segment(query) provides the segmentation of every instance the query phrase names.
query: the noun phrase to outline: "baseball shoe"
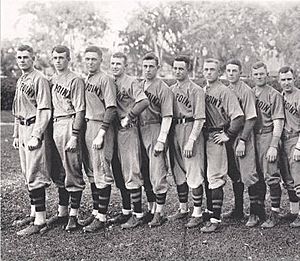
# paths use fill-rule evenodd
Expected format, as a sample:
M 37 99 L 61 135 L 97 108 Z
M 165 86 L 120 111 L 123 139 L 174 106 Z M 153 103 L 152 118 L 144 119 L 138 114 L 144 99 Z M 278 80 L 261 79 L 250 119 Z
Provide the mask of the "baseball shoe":
M 153 219 L 148 224 L 150 228 L 153 227 L 161 226 L 163 223 L 167 221 L 167 218 L 162 215 L 160 214 L 162 213 L 155 212 Z
M 83 220 L 78 220 L 78 224 L 84 227 L 85 227 L 91 224 L 95 219 L 95 215 L 90 215 L 89 217 Z
M 148 224 L 153 219 L 154 215 L 155 214 L 152 214 L 149 210 L 143 217 L 143 222 L 144 224 Z
M 253 214 L 252 213 L 249 217 L 249 218 L 246 224 L 247 227 L 254 227 L 258 225 L 259 223 L 259 217 L 257 215 Z
M 185 224 L 186 229 L 187 228 L 191 228 L 198 227 L 199 225 L 203 223 L 203 219 L 201 215 L 201 217 L 194 217 L 192 216 L 189 220 L 187 224 Z
M 298 214 L 294 214 L 290 212 L 289 212 L 285 214 L 279 214 L 279 218 L 285 220 L 289 221 L 293 221 L 297 218 Z
M 17 232 L 17 235 L 20 236 L 29 236 L 34 234 L 38 234 L 41 230 L 42 229 L 47 226 L 45 225 L 47 224 L 38 225 L 30 224 L 29 226 Z
M 208 221 L 205 226 L 200 229 L 201 232 L 206 233 L 211 233 L 216 232 L 219 228 L 219 223 L 213 223 L 209 221 Z
M 300 215 L 298 215 L 296 219 L 291 223 L 290 223 L 289 227 L 294 228 L 300 228 Z
M 234 209 L 230 211 L 223 214 L 222 215 L 223 218 L 226 219 L 242 220 L 244 218 L 244 214 L 243 211 L 239 211 L 239 210 Z
M 124 229 L 134 228 L 138 226 L 143 224 L 143 218 L 137 218 L 136 215 L 132 215 L 127 222 L 121 225 L 121 228 Z
M 23 219 L 17 220 L 14 221 L 12 225 L 14 226 L 21 227 L 27 225 L 28 225 L 34 222 L 35 218 L 36 217 L 31 216 L 27 216 Z
M 271 213 L 269 217 L 261 226 L 263 228 L 272 228 L 276 226 L 279 222 L 279 213 L 274 211 L 271 211 Z
M 103 222 L 96 218 L 94 218 L 94 219 L 89 225 L 84 227 L 83 230 L 84 232 L 88 233 L 95 232 L 102 229 L 106 227 L 106 222 Z
M 69 216 L 68 223 L 65 229 L 66 231 L 70 232 L 75 230 L 81 227 L 78 223 L 77 217 L 75 216 Z
M 121 213 L 115 217 L 112 218 L 108 220 L 108 223 L 111 224 L 123 224 L 127 222 L 130 218 L 133 215 L 131 214 L 125 215 L 122 213 Z
M 202 217 L 204 222 L 209 221 L 212 216 L 213 212 L 208 210 L 206 210 L 202 213 Z
M 68 216 L 62 216 L 62 217 L 55 215 L 47 220 L 46 225 L 46 226 L 41 229 L 40 233 L 43 234 L 47 232 L 51 229 L 57 226 L 59 226 L 66 225 L 68 221 Z
M 174 221 L 180 219 L 186 218 L 188 215 L 189 211 L 185 212 L 181 212 L 181 211 L 179 208 L 176 213 L 172 215 L 168 216 L 168 218 L 170 221 Z

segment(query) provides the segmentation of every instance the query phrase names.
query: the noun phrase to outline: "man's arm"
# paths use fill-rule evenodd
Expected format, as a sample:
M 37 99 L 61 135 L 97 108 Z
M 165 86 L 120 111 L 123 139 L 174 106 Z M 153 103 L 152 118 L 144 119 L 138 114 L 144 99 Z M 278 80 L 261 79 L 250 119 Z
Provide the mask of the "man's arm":
M 13 140 L 13 148 L 15 149 L 19 149 L 19 122 L 16 117 L 14 120 L 14 125 Z
M 266 156 L 269 162 L 274 162 L 277 158 L 279 142 L 283 130 L 284 124 L 284 119 L 274 119 L 273 122 L 274 127 L 273 130 L 271 142 L 268 150 Z
M 172 116 L 165 116 L 167 117 L 163 117 L 161 125 L 161 127 L 159 135 L 157 139 L 157 142 L 154 148 L 154 156 L 157 156 L 164 150 L 165 146 L 165 145 L 169 131 L 170 128 L 172 123 Z
M 192 157 L 193 155 L 193 151 L 194 143 L 199 136 L 201 132 L 203 125 L 205 121 L 205 119 L 196 119 L 193 124 L 193 127 L 188 140 L 184 148 L 183 155 L 188 158 Z

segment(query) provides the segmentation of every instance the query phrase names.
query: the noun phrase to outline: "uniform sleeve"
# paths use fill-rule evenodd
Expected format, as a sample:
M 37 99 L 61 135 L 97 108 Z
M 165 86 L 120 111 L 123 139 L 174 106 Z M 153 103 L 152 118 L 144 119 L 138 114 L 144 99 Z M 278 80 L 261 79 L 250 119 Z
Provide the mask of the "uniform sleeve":
M 244 113 L 245 115 L 245 120 L 246 120 L 258 117 L 257 116 L 256 109 L 256 103 L 255 94 L 250 90 L 246 89 L 245 93 L 244 94 L 243 105 L 242 103 Z
M 198 86 L 194 88 L 192 93 L 193 107 L 193 118 L 196 120 L 201 119 L 205 119 L 205 94 L 203 90 L 199 87 Z
M 231 121 L 236 118 L 240 116 L 244 116 L 244 114 L 242 110 L 238 101 L 238 99 L 235 94 L 231 90 L 227 88 L 226 92 L 224 92 L 223 97 L 223 104 L 226 115 L 227 114 Z
M 277 119 L 283 119 L 285 118 L 284 114 L 283 99 L 282 95 L 279 92 L 275 91 L 272 93 L 271 100 L 271 114 L 272 120 Z
M 173 116 L 173 101 L 174 101 L 172 92 L 167 85 L 163 82 L 161 82 L 160 94 L 161 100 L 161 117 L 164 117 Z
M 100 85 L 103 86 L 103 90 L 102 90 L 105 106 L 106 110 L 109 107 L 116 107 L 116 88 L 113 79 L 109 78 L 111 77 L 106 77 L 104 80 L 103 84 Z
M 41 110 L 44 109 L 51 109 L 52 107 L 51 102 L 51 98 L 50 85 L 48 81 L 48 80 L 43 77 L 38 77 L 36 81 L 35 80 L 35 85 L 36 99 L 37 109 Z
M 136 80 L 132 81 L 132 82 L 130 86 L 130 93 L 132 97 L 135 101 L 135 103 L 137 103 L 142 100 L 145 99 L 147 99 L 147 97 L 142 87 L 138 82 L 139 81 Z
M 84 82 L 83 80 L 79 78 L 75 78 L 74 80 L 73 78 L 71 89 L 71 98 L 72 104 L 76 113 L 85 110 L 85 97 Z

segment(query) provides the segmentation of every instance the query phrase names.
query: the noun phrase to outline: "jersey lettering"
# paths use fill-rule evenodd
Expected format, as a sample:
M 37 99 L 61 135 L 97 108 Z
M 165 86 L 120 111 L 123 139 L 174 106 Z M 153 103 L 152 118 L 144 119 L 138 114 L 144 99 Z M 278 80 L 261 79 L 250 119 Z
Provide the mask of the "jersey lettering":
M 208 95 L 207 94 L 205 99 L 207 104 L 208 103 L 209 103 L 213 105 L 218 108 L 220 107 L 222 102 L 221 100 L 216 98 L 216 97 Z
M 160 102 L 159 103 L 159 98 L 157 97 L 153 94 L 147 91 L 145 91 L 145 93 L 150 101 L 152 103 L 157 106 L 159 106 Z
M 271 105 L 270 104 L 266 104 L 266 103 L 260 100 L 256 100 L 256 102 L 257 108 L 258 108 L 263 111 L 267 113 L 270 112 L 271 108 Z
M 191 108 L 192 107 L 190 102 L 187 97 L 186 97 L 181 94 L 177 93 L 176 96 L 176 100 L 181 103 L 185 105 L 187 108 Z
M 92 84 L 88 82 L 85 87 L 85 90 L 89 92 L 94 93 L 95 93 L 99 98 L 101 94 L 101 90 L 99 86 Z
M 293 115 L 297 114 L 297 108 L 293 106 L 294 105 L 290 103 L 285 100 L 284 101 L 284 105 L 286 110 Z
M 70 91 L 62 86 L 58 84 L 56 84 L 54 88 L 54 91 L 58 93 L 64 97 L 66 98 L 70 95 Z
M 33 98 L 34 96 L 34 91 L 32 83 L 31 85 L 27 84 L 24 82 L 22 82 L 20 87 L 20 91 L 26 94 L 28 97 Z

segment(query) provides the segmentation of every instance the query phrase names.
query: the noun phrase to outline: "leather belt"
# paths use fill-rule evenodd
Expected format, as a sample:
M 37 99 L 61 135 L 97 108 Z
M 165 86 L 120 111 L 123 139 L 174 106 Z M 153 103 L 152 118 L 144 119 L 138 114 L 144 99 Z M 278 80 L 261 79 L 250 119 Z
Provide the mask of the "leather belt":
M 190 117 L 188 118 L 177 118 L 173 120 L 175 124 L 183 124 L 189 122 L 194 122 L 194 118 Z
M 216 132 L 220 131 L 224 131 L 225 130 L 224 127 L 206 127 L 202 129 L 204 130 L 203 131 L 207 133 Z
M 299 137 L 299 133 L 295 133 L 291 132 L 292 133 L 284 132 L 283 131 L 282 138 L 283 140 L 287 140 L 297 137 Z
M 274 127 L 272 126 L 268 126 L 270 127 L 264 127 L 260 129 L 254 129 L 255 134 L 263 134 L 267 133 L 272 132 Z
M 103 120 L 91 119 L 85 118 L 86 123 L 87 122 L 92 121 L 99 122 L 103 122 Z
M 69 115 L 59 116 L 53 118 L 54 123 L 55 122 L 66 119 L 74 118 L 74 114 Z
M 22 125 L 29 126 L 34 123 L 35 123 L 36 119 L 36 116 L 33 116 L 33 117 L 26 119 L 22 117 L 19 117 L 18 119 L 20 124 Z

